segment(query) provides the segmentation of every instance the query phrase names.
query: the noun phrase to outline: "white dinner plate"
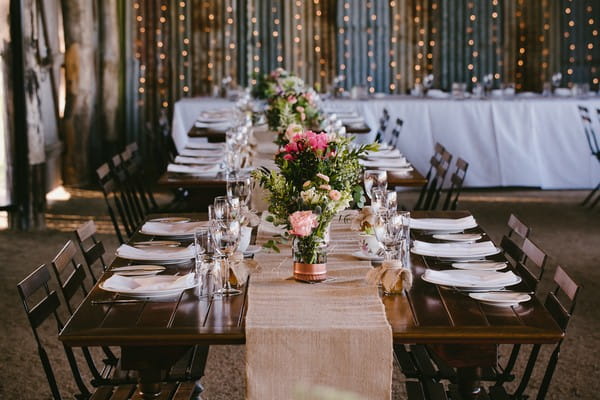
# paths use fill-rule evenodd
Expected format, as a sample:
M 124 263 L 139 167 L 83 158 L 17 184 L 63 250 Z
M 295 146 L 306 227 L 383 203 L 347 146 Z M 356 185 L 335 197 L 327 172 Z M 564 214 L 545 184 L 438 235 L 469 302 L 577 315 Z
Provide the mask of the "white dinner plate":
M 110 269 L 110 272 L 120 273 L 123 272 L 127 272 L 144 271 L 144 270 L 148 271 L 152 270 L 153 271 L 159 271 L 157 272 L 164 271 L 166 268 L 160 265 L 142 264 L 137 264 L 135 265 L 129 265 L 121 267 L 118 267 Z
M 142 291 L 122 289 L 117 290 L 110 288 L 103 287 L 104 281 L 99 284 L 100 289 L 110 292 L 116 293 L 124 295 L 131 297 L 137 297 L 141 298 L 146 297 L 159 297 L 170 296 L 178 294 L 187 289 L 193 288 L 198 284 L 194 283 L 190 283 L 189 285 L 183 287 L 171 289 L 166 289 L 146 291 Z
M 466 254 L 450 255 L 442 253 L 437 252 L 433 252 L 427 251 L 423 249 L 417 249 L 413 247 L 411 250 L 412 253 L 419 255 L 431 257 L 436 257 L 442 260 L 446 260 L 450 261 L 454 260 L 457 261 L 468 260 L 481 259 L 488 256 L 499 254 L 502 250 L 500 248 L 496 247 L 492 250 L 476 254 Z
M 461 284 L 455 281 L 447 280 L 428 276 L 425 272 L 421 277 L 424 281 L 435 284 L 459 290 L 472 291 L 485 291 L 500 290 L 506 287 L 515 285 L 521 282 L 521 278 L 515 274 L 512 280 L 505 282 L 501 285 L 497 283 L 491 283 L 487 284 L 483 283 L 471 284 L 467 283 Z M 465 271 L 457 270 L 448 270 L 447 273 L 452 275 L 465 273 Z M 481 271 L 482 274 L 489 271 Z M 477 274 L 477 270 L 472 272 Z
M 433 235 L 433 238 L 440 240 L 446 241 L 467 242 L 474 242 L 482 238 L 482 234 L 467 234 L 463 233 L 447 234 L 442 234 L 438 233 Z
M 527 293 L 523 293 L 513 292 L 508 291 L 506 292 L 490 292 L 470 293 L 469 296 L 470 297 L 481 302 L 485 304 L 501 307 L 510 307 L 515 306 L 521 303 L 531 300 L 531 296 Z
M 491 260 L 487 261 L 473 262 L 460 262 L 452 263 L 451 266 L 458 269 L 469 270 L 494 271 L 503 269 L 507 267 L 507 262 L 498 262 Z
M 184 223 L 189 222 L 192 220 L 190 218 L 180 217 L 164 217 L 162 218 L 157 218 L 149 220 L 148 222 L 164 223 L 173 224 Z
M 357 251 L 351 254 L 353 255 L 353 256 L 361 260 L 372 261 L 383 261 L 384 258 L 380 256 L 372 255 L 367 254 L 361 251 Z
M 159 260 L 161 259 L 156 260 L 148 259 L 137 259 L 126 257 L 118 256 L 118 257 L 126 260 L 130 260 L 134 262 L 141 262 L 151 264 L 163 265 L 167 265 L 180 264 L 185 263 L 192 259 L 192 257 L 188 258 L 167 259 Z

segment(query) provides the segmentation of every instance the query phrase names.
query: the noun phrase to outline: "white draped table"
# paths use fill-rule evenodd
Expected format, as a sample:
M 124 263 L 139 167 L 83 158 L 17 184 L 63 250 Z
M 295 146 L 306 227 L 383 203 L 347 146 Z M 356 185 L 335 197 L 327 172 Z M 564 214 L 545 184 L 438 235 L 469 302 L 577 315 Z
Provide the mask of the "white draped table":
M 600 124 L 596 117 L 595 109 L 600 107 L 600 98 L 579 99 L 561 98 L 545 98 L 477 100 L 427 99 L 402 96 L 389 96 L 381 99 L 357 100 L 327 100 L 324 105 L 328 109 L 354 109 L 364 117 L 373 130 L 370 135 L 364 135 L 364 141 L 372 141 L 384 106 L 390 111 L 392 124 L 398 118 L 404 119 L 404 127 L 399 140 L 400 149 L 419 171 L 427 171 L 435 142 L 440 142 L 456 157 L 461 157 L 470 163 L 465 185 L 471 187 L 516 186 L 540 187 L 546 189 L 574 189 L 593 188 L 600 180 L 600 164 L 591 156 L 576 105 L 586 105 L 593 113 L 594 128 L 600 135 Z M 173 137 L 178 149 L 182 151 L 187 140 L 187 135 L 201 111 L 236 106 L 233 102 L 218 98 L 191 98 L 178 101 L 175 105 L 173 119 Z

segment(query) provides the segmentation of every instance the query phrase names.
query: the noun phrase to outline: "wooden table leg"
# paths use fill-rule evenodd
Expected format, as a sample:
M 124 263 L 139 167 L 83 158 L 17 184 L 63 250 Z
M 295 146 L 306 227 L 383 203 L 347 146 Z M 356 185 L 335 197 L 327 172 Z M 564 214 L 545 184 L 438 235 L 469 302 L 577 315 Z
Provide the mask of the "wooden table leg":
M 177 347 L 154 347 L 132 346 L 130 347 L 122 347 L 121 356 L 121 360 L 123 369 L 128 370 L 135 370 L 139 371 L 138 390 L 143 399 L 148 400 L 157 398 L 161 392 L 161 382 L 164 380 L 165 372 L 171 368 L 190 348 L 189 346 Z
M 468 399 L 475 399 L 481 391 L 480 379 L 481 375 L 481 368 L 477 367 L 463 367 L 461 368 L 457 368 L 457 381 L 461 395 Z

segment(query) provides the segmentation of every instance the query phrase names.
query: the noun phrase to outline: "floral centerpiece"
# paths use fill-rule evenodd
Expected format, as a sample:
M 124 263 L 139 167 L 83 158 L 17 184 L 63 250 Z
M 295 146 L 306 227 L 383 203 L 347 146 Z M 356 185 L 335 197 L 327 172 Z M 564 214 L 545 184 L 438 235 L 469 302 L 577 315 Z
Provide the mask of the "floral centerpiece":
M 309 129 L 315 129 L 320 126 L 322 114 L 318 106 L 319 96 L 312 88 L 308 87 L 302 79 L 280 68 L 279 68 L 257 80 L 257 84 L 253 88 L 252 92 L 255 98 L 263 99 L 267 99 L 266 117 L 270 129 L 281 134 L 285 131 L 290 124 L 297 124 Z
M 277 225 L 284 225 L 288 236 L 294 238 L 294 257 L 295 275 L 297 279 L 318 281 L 326 278 L 326 247 L 329 225 L 336 214 L 348 207 L 352 201 L 359 201 L 362 197 L 362 188 L 360 184 L 361 168 L 358 157 L 365 152 L 374 149 L 376 145 L 367 145 L 356 147 L 349 146 L 353 138 L 334 136 L 302 129 L 302 126 L 291 124 L 281 137 L 282 145 L 274 159 L 280 171 L 259 170 L 255 172 L 255 176 L 262 186 L 268 190 L 270 221 Z

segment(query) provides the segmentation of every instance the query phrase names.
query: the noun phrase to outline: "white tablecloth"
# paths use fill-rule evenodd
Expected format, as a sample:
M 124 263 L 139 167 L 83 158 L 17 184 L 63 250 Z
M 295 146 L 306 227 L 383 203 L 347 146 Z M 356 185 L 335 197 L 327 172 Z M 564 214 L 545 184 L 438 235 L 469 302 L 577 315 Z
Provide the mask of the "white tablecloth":
M 546 189 L 560 189 L 593 188 L 600 180 L 600 166 L 589 150 L 577 108 L 579 104 L 588 106 L 591 112 L 595 130 L 600 136 L 600 124 L 596 117 L 595 109 L 600 107 L 600 98 L 580 99 L 534 98 L 506 100 L 460 100 L 426 99 L 390 96 L 382 99 L 356 100 L 329 100 L 324 103 L 327 108 L 354 109 L 364 117 L 373 130 L 370 135 L 360 135 L 363 141 L 373 140 L 380 116 L 385 106 L 391 112 L 391 125 L 399 117 L 405 121 L 398 145 L 403 154 L 423 173 L 427 172 L 435 141 L 439 141 L 456 157 L 461 157 L 470 163 L 465 185 L 471 187 L 516 186 L 540 187 Z M 175 104 L 173 120 L 173 137 L 179 150 L 184 149 L 188 133 L 201 111 L 235 106 L 233 102 L 216 98 L 192 98 L 179 101 Z

